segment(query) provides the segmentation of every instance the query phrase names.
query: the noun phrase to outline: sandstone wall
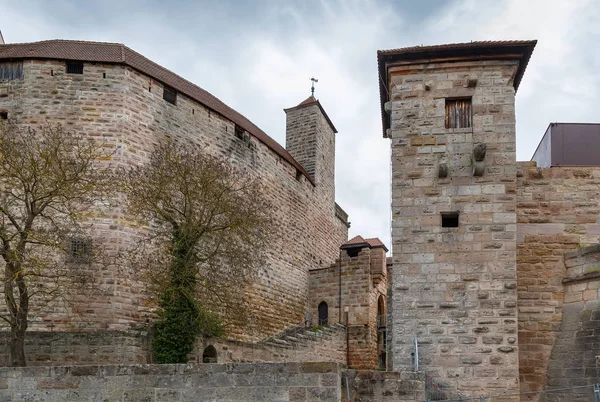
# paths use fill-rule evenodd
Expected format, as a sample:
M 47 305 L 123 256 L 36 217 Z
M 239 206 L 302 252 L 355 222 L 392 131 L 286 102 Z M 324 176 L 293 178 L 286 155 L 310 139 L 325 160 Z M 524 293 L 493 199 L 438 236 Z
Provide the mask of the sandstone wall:
M 547 382 L 547 388 L 561 388 L 595 384 L 600 383 L 600 345 L 598 341 L 600 334 L 600 245 L 595 245 L 565 254 L 565 264 L 568 276 L 563 280 L 564 286 L 564 303 L 562 307 L 562 319 L 554 340 L 552 351 L 548 365 Z M 579 393 L 573 392 L 567 400 L 575 402 L 591 400 L 591 388 Z M 547 402 L 557 402 L 563 400 L 560 395 L 549 393 L 545 400 Z
M 564 254 L 576 249 L 599 243 L 600 225 L 597 220 L 600 215 L 600 167 L 565 167 L 537 168 L 535 162 L 520 162 L 518 171 L 517 196 L 518 235 L 517 239 L 519 328 L 519 348 L 521 392 L 543 389 L 547 382 L 550 357 L 563 320 L 563 303 L 579 302 L 583 296 L 565 289 L 562 282 L 565 276 L 572 276 L 565 267 Z M 589 291 L 585 297 L 591 297 Z
M 67 128 L 106 141 L 107 146 L 117 148 L 111 163 L 116 166 L 143 163 L 157 142 L 166 135 L 202 145 L 209 153 L 222 156 L 241 168 L 263 177 L 266 198 L 271 202 L 275 225 L 267 264 L 259 271 L 259 279 L 249 293 L 255 309 L 260 315 L 261 332 L 257 334 L 236 332 L 240 339 L 257 339 L 302 322 L 308 299 L 308 270 L 332 263 L 336 259 L 338 246 L 347 239 L 347 228 L 335 215 L 335 206 L 330 189 L 323 191 L 313 185 L 285 160 L 254 138 L 248 141 L 235 137 L 235 124 L 179 93 L 176 106 L 164 101 L 162 84 L 128 67 L 120 65 L 84 63 L 84 75 L 66 74 L 63 61 L 26 60 L 24 64 L 24 79 L 0 83 L 7 86 L 9 95 L 0 99 L 0 108 L 8 111 L 10 120 L 32 126 L 60 123 Z M 138 325 L 147 325 L 154 316 L 153 304 L 144 292 L 144 286 L 122 271 L 108 269 L 98 273 L 103 292 L 92 300 L 83 300 L 78 310 L 86 314 L 75 314 L 57 302 L 32 312 L 32 330 L 91 329 L 126 330 Z M 94 220 L 97 233 L 114 250 L 125 248 L 143 227 L 120 208 L 113 208 Z
M 425 392 L 424 383 L 425 379 L 423 373 L 397 372 L 379 372 L 363 370 L 347 370 L 343 372 L 342 381 L 342 401 L 367 402 L 398 402 L 402 401 L 423 402 L 427 401 Z M 348 382 L 349 396 L 347 396 L 347 389 L 345 385 L 345 376 L 348 376 Z
M 341 287 L 341 317 L 344 324 L 346 309 L 348 316 L 349 344 L 349 366 L 358 369 L 370 369 L 378 367 L 378 336 L 377 320 L 379 296 L 385 300 L 387 292 L 387 271 L 385 265 L 385 250 L 381 248 L 371 248 L 364 247 L 356 257 L 349 257 L 347 251 L 342 251 L 341 258 L 341 267 L 336 263 L 327 268 L 310 271 L 310 309 L 313 325 L 318 324 L 318 306 L 323 301 L 327 303 L 329 312 L 329 323 L 339 322 L 340 312 L 340 285 Z
M 516 184 L 514 90 L 512 79 L 517 69 L 517 61 L 486 61 L 401 65 L 388 67 L 388 85 L 391 103 L 392 191 L 392 236 L 393 262 L 391 316 L 388 331 L 392 331 L 391 357 L 392 369 L 397 370 L 412 367 L 413 339 L 418 338 L 421 367 L 466 395 L 518 391 L 518 365 L 516 303 Z M 472 102 L 472 127 L 459 129 L 445 128 L 445 101 L 454 98 L 470 98 Z M 481 142 L 487 144 L 483 177 L 474 177 L 471 160 L 474 147 Z M 459 210 L 460 215 L 458 228 L 442 227 L 440 213 Z M 438 165 L 445 162 L 448 166 L 448 178 L 438 178 Z M 476 80 L 476 87 L 469 87 L 467 80 Z
M 79 401 L 145 401 L 149 402 L 178 401 L 291 401 L 339 402 L 341 397 L 340 382 L 340 366 L 332 363 L 289 363 L 285 364 L 241 364 L 167 365 L 77 366 L 15 368 L 0 368 L 0 399 L 8 401 L 20 401 L 24 400 L 46 402 Z

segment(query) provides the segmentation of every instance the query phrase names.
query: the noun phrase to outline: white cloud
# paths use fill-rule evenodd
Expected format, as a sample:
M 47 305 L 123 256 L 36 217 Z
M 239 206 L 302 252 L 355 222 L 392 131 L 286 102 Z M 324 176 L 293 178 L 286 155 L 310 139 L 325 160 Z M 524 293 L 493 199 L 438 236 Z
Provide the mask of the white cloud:
M 285 115 L 281 109 L 296 105 L 310 95 L 310 76 L 319 78 L 316 94 L 337 128 L 336 190 L 339 204 L 349 212 L 352 223 L 351 235 L 378 236 L 389 246 L 390 198 L 389 143 L 381 134 L 376 58 L 376 49 L 480 40 L 531 39 L 539 40 L 517 95 L 517 153 L 519 159 L 529 159 L 548 124 L 554 121 L 600 122 L 597 111 L 600 101 L 600 53 L 596 51 L 600 38 L 600 6 L 593 0 L 477 0 L 398 2 L 355 0 L 316 0 L 304 2 L 261 0 L 242 8 L 239 3 L 215 2 L 174 2 L 167 10 L 161 2 L 145 1 L 78 3 L 57 0 L 51 3 L 0 0 L 0 26 L 7 41 L 18 42 L 57 38 L 122 42 L 204 88 L 249 118 L 280 143 L 285 144 Z

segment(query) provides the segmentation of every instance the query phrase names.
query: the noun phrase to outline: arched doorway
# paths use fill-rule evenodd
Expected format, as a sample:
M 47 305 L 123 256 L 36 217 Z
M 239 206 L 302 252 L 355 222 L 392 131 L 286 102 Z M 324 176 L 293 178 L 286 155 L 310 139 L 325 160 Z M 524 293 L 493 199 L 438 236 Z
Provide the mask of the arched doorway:
M 323 301 L 319 304 L 318 309 L 318 325 L 327 325 L 328 323 L 328 306 L 326 302 Z
M 217 363 L 217 353 L 216 348 L 212 345 L 208 345 L 204 350 L 202 359 L 203 363 Z

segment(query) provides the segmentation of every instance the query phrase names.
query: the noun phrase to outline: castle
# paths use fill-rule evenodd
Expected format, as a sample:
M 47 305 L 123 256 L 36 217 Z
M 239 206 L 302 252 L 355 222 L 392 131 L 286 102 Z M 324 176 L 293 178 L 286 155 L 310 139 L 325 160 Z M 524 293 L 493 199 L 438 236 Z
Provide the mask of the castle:
M 383 132 L 392 148 L 392 258 L 386 258 L 387 247 L 378 239 L 348 238 L 348 216 L 335 201 L 334 169 L 336 129 L 319 100 L 311 97 L 286 110 L 286 148 L 282 147 L 249 120 L 207 92 L 121 44 L 57 40 L 0 46 L 0 118 L 29 126 L 60 123 L 70 130 L 101 138 L 117 150 L 110 162 L 116 166 L 143 163 L 162 135 L 190 141 L 262 177 L 278 229 L 269 251 L 269 259 L 249 293 L 263 323 L 260 334 L 236 332 L 230 340 L 200 340 L 196 361 L 332 361 L 363 369 L 413 370 L 417 353 L 419 367 L 459 396 L 539 390 L 551 386 L 600 382 L 596 358 L 600 348 L 594 337 L 600 329 L 598 265 L 600 226 L 600 161 L 593 152 L 584 152 L 599 128 L 551 124 L 532 162 L 515 162 L 515 96 L 536 41 L 480 42 L 379 51 L 378 60 Z M 114 271 L 103 274 L 106 297 L 78 307 L 87 313 L 80 318 L 54 305 L 33 311 L 29 349 L 30 364 L 149 362 L 147 331 L 154 316 L 144 301 L 143 285 Z M 126 247 L 136 229 L 127 213 L 116 208 L 110 217 L 99 217 L 95 222 L 99 236 L 111 239 L 115 247 Z M 567 134 L 584 140 L 567 142 Z

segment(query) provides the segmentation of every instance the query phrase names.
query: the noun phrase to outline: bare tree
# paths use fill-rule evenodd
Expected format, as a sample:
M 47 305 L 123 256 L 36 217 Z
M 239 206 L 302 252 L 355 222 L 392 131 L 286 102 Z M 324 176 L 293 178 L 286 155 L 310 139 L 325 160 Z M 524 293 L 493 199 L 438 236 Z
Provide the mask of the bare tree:
M 111 175 L 105 164 L 98 161 L 110 157 L 112 151 L 107 151 L 103 144 L 82 136 L 67 132 L 60 126 L 44 127 L 38 131 L 4 123 L 0 127 L 0 253 L 4 280 L 2 290 L 6 304 L 0 316 L 10 327 L 11 337 L 9 345 L 11 364 L 15 366 L 26 366 L 24 347 L 30 309 L 38 301 L 38 308 L 59 297 L 67 298 L 76 292 L 74 288 L 91 282 L 86 269 L 75 269 L 71 263 L 88 263 L 96 258 L 83 222 L 89 221 L 87 214 L 98 204 L 106 190 Z
M 129 212 L 152 224 L 137 263 L 158 292 L 161 309 L 155 342 L 155 355 L 159 363 L 185 362 L 197 335 L 202 332 L 210 334 L 219 333 L 218 327 L 222 324 L 226 327 L 247 325 L 252 313 L 247 305 L 246 290 L 255 279 L 259 266 L 264 262 L 270 223 L 269 205 L 265 202 L 260 178 L 254 178 L 221 159 L 208 155 L 195 145 L 179 145 L 172 141 L 163 141 L 153 152 L 148 163 L 131 169 L 124 173 Z

